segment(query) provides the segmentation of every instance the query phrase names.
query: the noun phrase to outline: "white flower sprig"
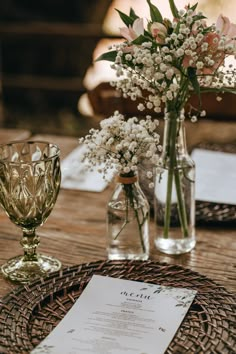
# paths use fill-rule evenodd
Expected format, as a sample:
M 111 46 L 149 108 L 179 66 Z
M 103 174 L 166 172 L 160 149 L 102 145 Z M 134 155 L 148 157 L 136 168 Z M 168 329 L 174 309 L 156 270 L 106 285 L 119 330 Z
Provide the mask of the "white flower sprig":
M 158 120 L 152 120 L 150 116 L 148 116 L 144 119 L 140 120 L 136 117 L 133 117 L 126 120 L 124 116 L 117 111 L 109 118 L 105 119 L 100 122 L 100 129 L 90 129 L 89 134 L 83 138 L 79 139 L 79 142 L 85 144 L 87 148 L 83 159 L 89 167 L 93 168 L 99 166 L 99 172 L 101 172 L 106 179 L 107 169 L 111 169 L 122 175 L 131 176 L 135 174 L 138 169 L 138 166 L 143 159 L 148 160 L 155 164 L 159 157 L 159 152 L 161 148 L 159 144 L 159 135 L 156 131 L 158 124 Z M 151 171 L 147 171 L 147 177 L 149 178 L 153 177 Z

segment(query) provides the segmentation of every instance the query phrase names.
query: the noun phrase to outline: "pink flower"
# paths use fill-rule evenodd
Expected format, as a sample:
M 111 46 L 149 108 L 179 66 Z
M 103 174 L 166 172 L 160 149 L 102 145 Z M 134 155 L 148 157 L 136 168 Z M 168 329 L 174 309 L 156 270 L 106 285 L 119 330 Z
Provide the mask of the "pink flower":
M 125 27 L 120 28 L 120 34 L 126 39 L 131 42 L 132 41 L 139 37 L 139 36 L 144 34 L 144 30 L 143 19 L 141 18 L 139 18 L 134 21 L 133 26 Z
M 214 60 L 214 65 L 212 66 L 203 68 L 203 74 L 210 74 L 214 73 L 214 71 L 218 69 L 221 64 L 223 63 L 225 56 L 225 55 L 224 51 L 218 49 L 218 48 L 220 37 L 217 33 L 210 32 L 206 34 L 203 41 L 207 43 L 208 43 L 208 48 L 207 55 L 211 54 L 210 55 L 212 56 L 212 60 Z
M 228 17 L 224 16 L 221 13 L 218 18 L 216 22 L 216 26 L 217 32 L 218 30 L 221 35 L 230 36 L 236 36 L 236 25 L 231 23 Z
M 217 33 L 211 32 L 209 32 L 204 36 L 203 43 L 205 42 L 208 43 L 208 53 L 211 52 L 213 54 L 216 50 L 217 52 L 218 48 L 220 37 Z
M 184 68 L 192 67 L 196 66 L 192 64 L 192 56 L 186 55 L 185 54 L 182 64 Z
M 163 24 L 156 22 L 155 22 L 151 24 L 150 29 L 152 35 L 155 39 L 157 43 L 163 44 L 165 43 L 165 39 L 167 35 L 167 28 Z
M 218 34 L 223 35 L 225 36 L 227 40 L 226 43 L 229 44 L 234 44 L 234 43 L 236 36 L 236 24 L 231 23 L 228 17 L 224 16 L 221 13 L 218 18 L 216 22 L 216 30 L 220 33 Z
M 221 50 L 218 49 L 219 42 L 220 38 L 220 35 L 216 33 L 212 32 L 208 32 L 204 37 L 201 43 L 196 52 L 197 52 L 199 61 L 204 61 L 205 56 L 209 56 L 210 55 L 212 60 L 214 61 L 214 64 L 210 66 L 205 65 L 201 71 L 204 75 L 209 75 L 215 72 L 223 62 L 225 57 L 225 52 Z M 186 68 L 190 66 L 195 67 L 196 65 L 193 61 L 192 57 L 186 55 L 183 60 L 182 65 Z M 207 43 L 208 45 L 207 51 L 202 52 L 201 47 L 202 43 Z

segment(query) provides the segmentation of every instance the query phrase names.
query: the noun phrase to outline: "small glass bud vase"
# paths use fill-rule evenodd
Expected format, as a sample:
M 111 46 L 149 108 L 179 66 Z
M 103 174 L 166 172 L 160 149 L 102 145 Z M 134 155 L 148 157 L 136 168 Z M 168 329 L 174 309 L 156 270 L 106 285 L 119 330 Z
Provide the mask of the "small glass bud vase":
M 118 175 L 115 189 L 107 206 L 107 234 L 108 246 L 107 244 L 108 259 L 113 260 L 147 260 L 149 256 L 149 218 L 150 214 L 148 201 L 141 189 L 139 184 L 137 175 Z
M 195 237 L 195 165 L 187 151 L 184 124 L 184 111 L 180 112 L 168 112 L 165 117 L 163 149 L 162 155 L 157 170 L 155 179 L 154 202 L 154 218 L 156 227 L 155 244 L 158 250 L 167 254 L 181 254 L 191 251 L 194 247 L 196 242 Z

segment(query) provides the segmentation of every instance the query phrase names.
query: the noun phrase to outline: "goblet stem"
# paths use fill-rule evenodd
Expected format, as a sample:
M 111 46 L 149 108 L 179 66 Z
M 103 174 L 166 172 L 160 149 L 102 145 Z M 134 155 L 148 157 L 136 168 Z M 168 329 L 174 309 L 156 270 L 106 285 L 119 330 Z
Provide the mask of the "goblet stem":
M 23 228 L 23 236 L 20 242 L 21 246 L 23 247 L 24 253 L 23 261 L 25 262 L 30 261 L 38 261 L 37 249 L 40 242 L 40 238 L 39 237 L 36 233 L 35 231 L 36 229 L 35 228 L 31 229 L 27 229 Z

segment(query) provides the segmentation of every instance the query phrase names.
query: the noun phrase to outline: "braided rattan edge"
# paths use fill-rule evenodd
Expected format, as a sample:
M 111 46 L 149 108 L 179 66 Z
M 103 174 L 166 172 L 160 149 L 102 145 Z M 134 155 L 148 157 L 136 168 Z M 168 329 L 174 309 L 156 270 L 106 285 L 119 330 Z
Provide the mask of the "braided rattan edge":
M 64 268 L 58 272 L 52 273 L 47 279 L 39 279 L 28 285 L 18 287 L 1 300 L 0 305 L 0 353 L 27 353 L 43 339 L 57 324 L 64 316 L 79 296 L 93 274 L 106 275 L 133 280 L 172 286 L 185 287 L 199 291 L 194 302 L 167 351 L 168 354 L 177 353 L 233 353 L 236 343 L 234 335 L 235 315 L 234 307 L 236 298 L 224 288 L 201 274 L 179 266 L 149 261 L 98 261 Z

